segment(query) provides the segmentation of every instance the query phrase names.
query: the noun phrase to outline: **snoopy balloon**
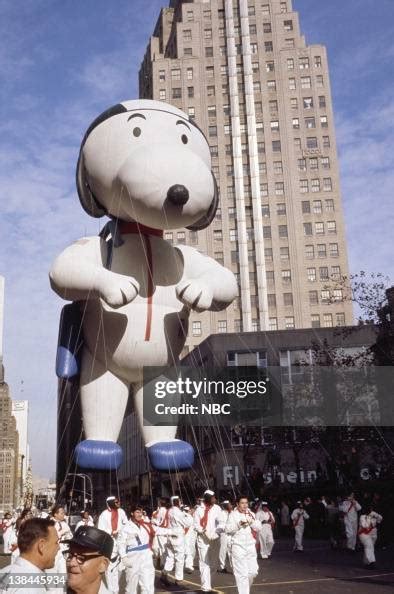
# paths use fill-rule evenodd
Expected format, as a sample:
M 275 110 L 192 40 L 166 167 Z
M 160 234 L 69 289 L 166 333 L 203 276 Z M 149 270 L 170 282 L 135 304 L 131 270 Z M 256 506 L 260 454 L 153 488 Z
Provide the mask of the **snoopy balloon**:
M 75 302 L 82 313 L 83 344 L 80 368 L 80 389 L 85 439 L 76 446 L 76 459 L 81 467 L 95 469 L 117 469 L 122 461 L 122 451 L 117 442 L 131 387 L 144 439 L 152 466 L 159 470 L 186 469 L 193 464 L 194 452 L 191 445 L 176 438 L 176 427 L 143 426 L 143 366 L 167 367 L 176 364 L 185 342 L 190 311 L 220 310 L 226 308 L 238 294 L 234 274 L 212 259 L 185 245 L 173 246 L 163 239 L 163 230 L 180 229 L 198 230 L 207 227 L 214 218 L 218 203 L 216 183 L 212 173 L 209 147 L 203 134 L 184 112 L 168 104 L 147 100 L 133 100 L 118 104 L 101 114 L 89 127 L 83 139 L 77 169 L 77 188 L 82 207 L 93 217 L 109 216 L 110 220 L 99 236 L 81 238 L 57 257 L 50 271 L 51 287 L 62 298 Z M 58 355 L 58 376 L 67 377 L 77 372 L 70 371 L 70 352 L 66 357 L 63 349 Z

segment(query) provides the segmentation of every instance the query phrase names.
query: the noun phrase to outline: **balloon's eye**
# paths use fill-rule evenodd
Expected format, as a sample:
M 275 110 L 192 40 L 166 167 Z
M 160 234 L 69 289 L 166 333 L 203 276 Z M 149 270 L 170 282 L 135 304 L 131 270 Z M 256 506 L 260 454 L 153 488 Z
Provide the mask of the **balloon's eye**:
M 181 139 L 183 143 L 183 144 L 187 144 L 188 142 L 188 137 L 184 134 L 182 134 Z
M 141 128 L 137 127 L 136 126 L 133 130 L 133 134 L 135 137 L 139 137 L 140 136 L 142 131 L 141 132 Z

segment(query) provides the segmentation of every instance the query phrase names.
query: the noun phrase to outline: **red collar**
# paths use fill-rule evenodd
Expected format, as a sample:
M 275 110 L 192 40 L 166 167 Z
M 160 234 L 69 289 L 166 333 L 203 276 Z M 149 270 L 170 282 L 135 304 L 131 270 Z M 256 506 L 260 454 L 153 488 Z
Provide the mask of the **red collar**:
M 132 233 L 144 235 L 150 235 L 157 236 L 163 238 L 163 231 L 159 229 L 152 228 L 135 222 L 120 222 L 119 226 L 119 230 L 121 234 L 132 234 Z

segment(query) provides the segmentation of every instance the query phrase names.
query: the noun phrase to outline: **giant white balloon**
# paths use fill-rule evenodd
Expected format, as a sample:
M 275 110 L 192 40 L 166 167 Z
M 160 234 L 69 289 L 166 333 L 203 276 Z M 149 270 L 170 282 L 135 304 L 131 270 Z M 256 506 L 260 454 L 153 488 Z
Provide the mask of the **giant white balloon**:
M 75 333 L 80 329 L 67 326 L 66 314 L 60 337 L 57 364 L 58 375 L 65 378 L 80 372 L 80 387 L 85 439 L 76 447 L 77 462 L 82 468 L 113 469 L 121 464 L 122 452 L 117 442 L 131 386 L 143 436 L 152 465 L 159 470 L 181 469 L 192 466 L 194 453 L 190 445 L 176 438 L 176 427 L 149 427 L 142 424 L 143 366 L 175 366 L 185 342 L 190 310 L 200 311 L 225 309 L 239 293 L 234 275 L 214 260 L 185 245 L 174 246 L 163 239 L 163 230 L 188 228 L 194 230 L 203 229 L 211 223 L 218 205 L 216 183 L 212 173 L 209 147 L 203 133 L 185 113 L 165 103 L 147 100 L 134 100 L 120 103 L 100 115 L 89 127 L 82 142 L 77 169 L 77 187 L 82 206 L 93 217 L 109 216 L 110 220 L 99 237 L 83 237 L 64 250 L 56 259 L 50 271 L 52 289 L 64 299 L 76 302 L 72 307 L 82 313 L 83 342 L 80 369 L 73 352 L 76 344 Z

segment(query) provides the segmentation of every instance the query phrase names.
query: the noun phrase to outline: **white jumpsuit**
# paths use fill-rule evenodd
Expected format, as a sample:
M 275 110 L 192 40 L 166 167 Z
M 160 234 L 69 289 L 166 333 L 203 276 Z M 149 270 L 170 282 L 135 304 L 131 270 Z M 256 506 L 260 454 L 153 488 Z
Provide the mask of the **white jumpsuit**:
M 130 519 L 124 527 L 118 538 L 118 548 L 119 554 L 125 567 L 126 579 L 126 594 L 136 594 L 139 585 L 143 594 L 154 594 L 154 584 L 155 574 L 151 544 L 154 535 L 153 530 L 153 526 L 147 523 L 137 523 Z
M 294 551 L 303 551 L 303 536 L 305 524 L 305 520 L 309 520 L 309 516 L 305 510 L 301 508 L 297 508 L 292 511 L 291 518 L 293 522 L 293 526 L 295 530 L 295 536 Z
M 358 532 L 359 538 L 364 548 L 364 563 L 367 564 L 375 563 L 375 551 L 374 549 L 377 538 L 377 525 L 382 521 L 383 517 L 379 514 L 373 511 L 369 515 L 364 514 L 360 516 L 359 528 Z
M 228 545 L 230 536 L 225 532 L 225 528 L 230 512 L 224 509 L 223 508 L 219 517 L 218 532 L 220 536 L 219 565 L 221 570 L 226 569 L 226 560 L 229 555 Z
M 353 500 L 346 499 L 340 504 L 339 508 L 344 514 L 344 520 L 347 542 L 347 548 L 351 550 L 355 550 L 357 538 L 358 522 L 358 514 L 357 512 L 361 510 L 361 505 L 357 501 Z
M 256 519 L 254 514 L 248 509 L 244 514 L 236 509 L 230 513 L 225 529 L 226 533 L 230 536 L 229 550 L 235 579 L 239 594 L 249 594 L 254 579 L 258 573 L 258 569 L 256 543 L 256 533 L 261 530 L 261 523 Z
M 164 535 L 157 534 L 154 539 L 153 548 L 154 555 L 160 557 L 160 564 L 162 568 L 164 564 L 167 552 L 168 537 Z M 151 522 L 155 527 L 168 528 L 169 524 L 169 509 L 165 507 L 159 507 L 154 513 L 153 511 Z
M 167 550 L 167 554 L 164 567 L 164 571 L 167 572 L 172 571 L 175 564 L 175 581 L 182 581 L 184 576 L 185 550 L 185 530 L 190 528 L 193 522 L 192 518 L 188 513 L 184 512 L 177 506 L 173 506 L 169 511 L 169 526 L 170 534 L 168 538 Z
M 62 574 L 66 574 L 66 562 L 63 556 L 62 551 L 68 549 L 68 544 L 62 544 L 62 541 L 73 538 L 72 532 L 69 525 L 66 520 L 59 521 L 54 518 L 52 518 L 55 523 L 55 527 L 58 535 L 60 548 L 55 558 L 54 569 L 56 573 Z M 50 571 L 52 572 L 52 568 Z
M 221 509 L 217 504 L 210 506 L 205 504 L 196 508 L 194 516 L 194 528 L 197 533 L 197 547 L 199 559 L 199 565 L 201 581 L 201 590 L 208 592 L 212 589 L 211 584 L 211 569 L 217 567 L 219 544 L 219 535 L 217 531 Z
M 185 540 L 185 568 L 189 570 L 194 570 L 194 561 L 196 553 L 196 547 L 197 533 L 194 527 L 194 522 L 193 515 L 191 515 L 192 524 L 190 528 L 186 531 Z
M 256 519 L 260 521 L 262 525 L 262 529 L 259 533 L 260 551 L 260 555 L 262 559 L 266 559 L 270 557 L 274 545 L 273 528 L 275 524 L 275 519 L 271 511 L 267 511 L 259 510 L 256 515 Z
M 102 530 L 103 530 L 112 536 L 114 541 L 114 546 L 112 556 L 114 559 L 118 554 L 118 540 L 124 528 L 128 522 L 126 514 L 123 509 L 118 508 L 118 512 L 117 525 L 115 530 L 113 530 L 111 520 L 111 510 L 106 509 L 100 514 L 97 527 Z M 117 559 L 113 562 L 111 562 L 106 573 L 108 588 L 113 594 L 117 594 L 119 591 L 119 560 Z
M 4 544 L 3 551 L 4 554 L 9 554 L 12 552 L 11 547 L 11 539 L 13 530 L 13 526 L 15 522 L 12 518 L 11 519 L 5 520 L 3 524 L 3 540 Z

